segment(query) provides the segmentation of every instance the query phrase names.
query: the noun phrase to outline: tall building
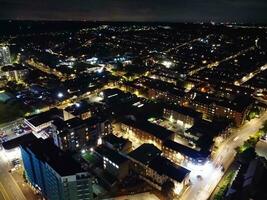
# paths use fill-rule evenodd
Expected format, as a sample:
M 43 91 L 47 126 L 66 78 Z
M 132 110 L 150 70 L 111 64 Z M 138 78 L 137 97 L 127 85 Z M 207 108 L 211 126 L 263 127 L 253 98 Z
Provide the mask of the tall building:
M 11 58 L 10 54 L 9 47 L 5 46 L 1 46 L 0 49 L 0 66 L 10 65 L 11 63 Z
M 81 169 L 81 166 L 67 154 L 65 153 L 57 147 L 49 140 L 36 139 L 30 143 L 21 145 L 21 150 L 22 158 L 27 179 L 34 188 L 38 189 L 42 193 L 44 197 L 50 200 L 81 200 L 92 199 L 92 190 L 91 179 L 88 173 Z

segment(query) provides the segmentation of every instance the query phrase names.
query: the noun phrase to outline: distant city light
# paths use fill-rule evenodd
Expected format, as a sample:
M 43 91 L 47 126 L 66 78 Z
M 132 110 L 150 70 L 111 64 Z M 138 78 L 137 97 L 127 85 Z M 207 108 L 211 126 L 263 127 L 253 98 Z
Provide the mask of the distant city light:
M 169 68 L 174 64 L 172 62 L 168 61 L 163 61 L 162 64 L 163 65 L 167 68 Z
M 57 94 L 58 98 L 62 98 L 64 96 L 62 92 L 60 92 Z

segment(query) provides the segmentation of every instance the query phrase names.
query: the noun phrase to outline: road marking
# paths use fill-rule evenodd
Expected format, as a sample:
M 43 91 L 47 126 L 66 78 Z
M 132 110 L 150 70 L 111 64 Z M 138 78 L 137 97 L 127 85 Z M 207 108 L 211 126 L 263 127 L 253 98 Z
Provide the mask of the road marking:
M 1 182 L 0 183 L 0 188 L 2 192 L 3 196 L 5 200 L 10 200 L 10 198 L 6 191 Z

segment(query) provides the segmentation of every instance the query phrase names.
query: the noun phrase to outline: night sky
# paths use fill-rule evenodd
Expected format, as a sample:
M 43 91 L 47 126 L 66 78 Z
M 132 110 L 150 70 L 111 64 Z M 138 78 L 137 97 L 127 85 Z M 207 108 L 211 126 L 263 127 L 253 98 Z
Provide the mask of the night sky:
M 0 19 L 22 19 L 45 20 L 88 20 L 111 21 L 162 21 L 181 22 L 185 21 L 190 22 L 210 21 L 212 20 L 218 22 L 244 22 L 267 23 L 267 0 L 0 0 Z

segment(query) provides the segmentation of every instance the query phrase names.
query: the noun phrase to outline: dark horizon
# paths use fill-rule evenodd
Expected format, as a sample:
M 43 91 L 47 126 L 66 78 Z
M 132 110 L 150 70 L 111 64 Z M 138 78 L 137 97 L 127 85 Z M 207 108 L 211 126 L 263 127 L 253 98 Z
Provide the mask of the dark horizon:
M 213 21 L 219 23 L 246 23 L 261 24 L 267 22 L 267 16 L 265 12 L 267 8 L 267 3 L 263 0 L 258 0 L 254 1 L 248 0 L 237 0 L 233 1 L 225 0 L 214 1 L 208 0 L 209 1 L 189 0 L 184 2 L 179 0 L 169 0 L 165 1 L 157 0 L 132 1 L 126 0 L 122 1 L 112 0 L 100 0 L 96 1 L 90 0 L 85 1 L 81 0 L 72 1 L 72 0 L 65 1 L 61 0 L 56 1 L 48 0 L 44 2 L 27 0 L 0 0 L 1 7 L 0 10 L 0 19 L 5 20 L 22 20 L 45 21 L 109 21 L 120 22 L 124 21 L 135 22 L 170 22 L 177 23 L 188 22 L 197 23 Z

